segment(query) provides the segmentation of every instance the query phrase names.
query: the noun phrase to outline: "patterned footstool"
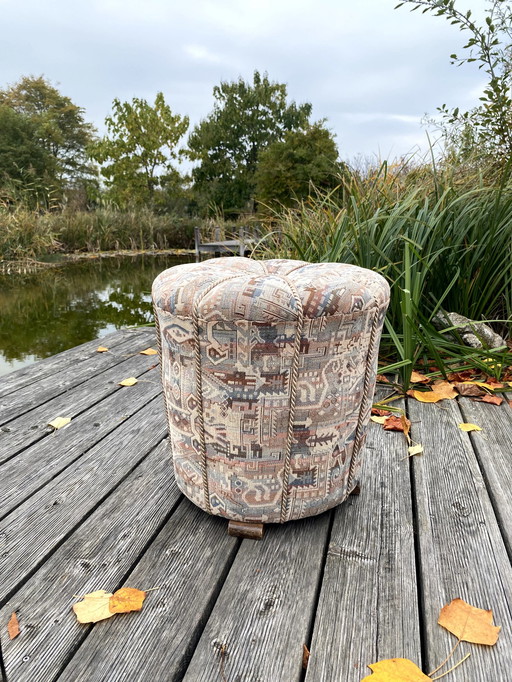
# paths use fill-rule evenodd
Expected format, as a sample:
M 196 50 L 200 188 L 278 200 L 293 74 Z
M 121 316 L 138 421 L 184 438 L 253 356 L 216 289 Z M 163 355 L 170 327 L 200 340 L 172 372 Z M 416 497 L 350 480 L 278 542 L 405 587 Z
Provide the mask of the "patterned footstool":
M 361 453 L 374 390 L 378 349 L 384 316 L 389 302 L 389 286 L 379 274 L 355 266 L 328 263 L 314 264 L 289 260 L 258 261 L 240 257 L 227 257 L 173 267 L 161 273 L 154 282 L 152 292 L 160 346 L 163 387 L 176 480 L 184 495 L 207 512 L 241 522 L 280 523 L 320 513 L 344 501 L 356 485 Z

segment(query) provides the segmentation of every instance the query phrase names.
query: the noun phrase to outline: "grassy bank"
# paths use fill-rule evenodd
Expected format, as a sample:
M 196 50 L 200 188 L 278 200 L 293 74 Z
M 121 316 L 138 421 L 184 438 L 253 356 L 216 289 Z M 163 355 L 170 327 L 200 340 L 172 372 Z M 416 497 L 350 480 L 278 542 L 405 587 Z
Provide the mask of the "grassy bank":
M 109 209 L 99 209 L 93 212 L 75 211 L 49 212 L 40 213 L 21 208 L 13 209 L 0 208 L 0 259 L 13 260 L 24 258 L 37 258 L 49 253 L 61 251 L 70 253 L 78 251 L 90 252 L 129 249 L 134 250 L 189 248 L 193 247 L 193 229 L 195 222 L 190 219 L 171 216 L 156 215 L 148 210 L 141 209 L 127 212 L 121 212 Z

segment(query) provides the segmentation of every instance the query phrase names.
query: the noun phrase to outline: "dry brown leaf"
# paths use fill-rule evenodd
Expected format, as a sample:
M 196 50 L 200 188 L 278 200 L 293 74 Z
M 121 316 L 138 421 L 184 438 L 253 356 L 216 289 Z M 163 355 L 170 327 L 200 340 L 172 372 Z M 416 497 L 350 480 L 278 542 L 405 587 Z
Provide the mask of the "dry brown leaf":
M 112 617 L 114 614 L 110 610 L 109 605 L 112 594 L 103 590 L 99 590 L 85 595 L 84 594 L 83 601 L 74 604 L 72 608 L 80 623 L 94 623 Z
M 430 378 L 416 371 L 412 371 L 410 379 L 412 383 L 422 383 L 427 384 L 431 382 Z
M 461 423 L 458 425 L 460 430 L 467 432 L 476 431 L 480 431 L 483 429 L 482 428 L 474 424 L 470 423 Z
M 434 382 L 432 386 L 432 391 L 442 396 L 443 399 L 452 399 L 457 397 L 457 393 L 454 388 L 453 384 L 447 381 L 443 380 L 439 380 Z
M 50 426 L 57 430 L 70 423 L 71 419 L 72 418 L 64 417 L 58 417 L 48 423 L 48 426 Z
M 456 388 L 460 395 L 468 397 L 476 397 L 485 395 L 485 391 L 479 386 L 469 382 L 462 382 L 460 383 L 454 383 L 455 388 Z
M 20 633 L 19 623 L 15 612 L 13 612 L 9 620 L 7 627 L 9 638 L 11 640 L 18 636 Z
M 130 377 L 126 379 L 125 379 L 120 382 L 119 383 L 120 386 L 127 386 L 127 387 L 135 385 L 139 381 L 134 377 Z
M 390 410 L 378 408 L 372 408 L 371 411 L 371 415 L 382 416 L 388 416 L 392 414 Z
M 111 613 L 125 613 L 133 611 L 140 611 L 147 593 L 135 588 L 125 587 L 118 590 L 110 597 L 109 606 Z
M 141 351 L 140 354 L 147 355 L 147 356 L 156 355 L 158 354 L 158 351 L 152 348 L 148 348 L 148 349 Z
M 310 652 L 306 644 L 303 644 L 302 668 L 305 670 L 307 669 L 310 655 Z
M 108 348 L 103 346 L 99 346 L 96 351 L 96 352 L 101 353 L 108 352 L 109 349 Z
M 376 381 L 380 383 L 390 383 L 389 380 L 386 376 L 381 374 L 377 374 L 376 377 Z
M 410 421 L 402 415 L 403 416 L 399 417 L 393 415 L 386 418 L 383 426 L 384 430 L 388 430 L 404 432 L 407 436 L 410 426 Z M 407 429 L 407 432 L 404 430 Z
M 410 659 L 394 658 L 377 662 L 368 666 L 372 670 L 372 674 L 362 679 L 361 682 L 431 682 L 431 678 L 425 675 Z
M 467 603 L 463 600 L 458 598 L 453 600 L 449 605 L 445 605 L 442 609 L 437 623 L 456 636 L 459 640 L 478 644 L 493 645 L 497 642 L 501 627 L 494 626 L 492 623 L 493 619 L 492 610 L 482 610 Z
M 491 395 L 487 394 L 478 402 L 483 402 L 496 405 L 501 405 L 502 401 L 503 403 L 503 398 L 499 396 L 495 395 Z

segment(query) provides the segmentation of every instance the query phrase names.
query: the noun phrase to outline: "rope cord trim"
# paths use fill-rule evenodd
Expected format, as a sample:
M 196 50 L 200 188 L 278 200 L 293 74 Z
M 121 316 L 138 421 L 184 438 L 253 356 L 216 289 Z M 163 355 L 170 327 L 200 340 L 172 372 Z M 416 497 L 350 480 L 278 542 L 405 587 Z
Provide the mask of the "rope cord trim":
M 365 431 L 363 424 L 368 408 L 368 403 L 373 396 L 369 395 L 371 387 L 371 379 L 373 372 L 373 362 L 376 350 L 377 331 L 379 328 L 379 318 L 380 308 L 377 307 L 372 325 L 368 352 L 366 360 L 366 368 L 361 403 L 354 442 L 347 484 L 347 496 L 351 492 L 353 485 L 353 480 L 360 449 L 363 443 Z
M 281 504 L 280 522 L 284 523 L 287 519 L 289 512 L 289 479 L 291 464 L 291 453 L 293 438 L 293 430 L 297 391 L 300 350 L 304 319 L 304 310 L 302 301 L 294 285 L 287 279 L 285 279 L 292 292 L 294 298 L 297 305 L 298 313 L 295 336 L 292 365 L 290 369 L 290 402 L 288 423 L 287 438 L 283 474 L 283 481 L 282 485 L 283 489 Z
M 198 293 L 194 301 L 193 310 L 194 357 L 196 385 L 196 396 L 198 407 L 199 443 L 201 462 L 201 468 L 203 491 L 205 508 L 210 514 L 212 513 L 209 493 L 209 488 L 207 466 L 207 459 L 205 435 L 202 383 L 201 364 L 201 355 L 199 331 L 199 306 L 202 301 L 214 288 L 228 280 L 241 277 L 245 277 L 247 273 L 235 275 L 230 275 L 213 282 L 204 290 Z

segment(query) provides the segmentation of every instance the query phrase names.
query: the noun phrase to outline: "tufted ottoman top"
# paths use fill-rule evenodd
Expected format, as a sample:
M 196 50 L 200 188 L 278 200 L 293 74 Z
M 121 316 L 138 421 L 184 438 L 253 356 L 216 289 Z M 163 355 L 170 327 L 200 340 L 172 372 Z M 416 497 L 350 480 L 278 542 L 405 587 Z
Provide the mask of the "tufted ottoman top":
M 198 305 L 197 316 L 202 319 L 217 320 L 284 321 L 296 319 L 301 303 L 305 319 L 346 314 L 386 305 L 389 298 L 389 287 L 383 277 L 376 273 L 353 265 L 326 263 L 308 263 L 301 261 L 280 259 L 261 261 L 240 257 L 226 257 L 209 260 L 201 263 L 185 264 L 166 270 L 157 277 L 153 285 L 153 299 L 157 308 L 177 316 L 192 317 L 194 313 L 194 305 Z

